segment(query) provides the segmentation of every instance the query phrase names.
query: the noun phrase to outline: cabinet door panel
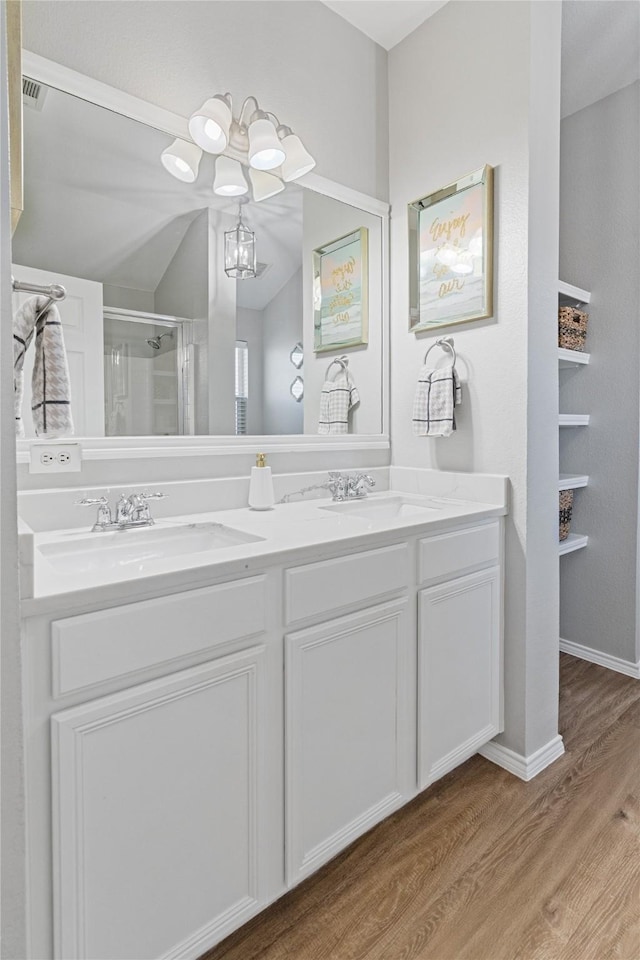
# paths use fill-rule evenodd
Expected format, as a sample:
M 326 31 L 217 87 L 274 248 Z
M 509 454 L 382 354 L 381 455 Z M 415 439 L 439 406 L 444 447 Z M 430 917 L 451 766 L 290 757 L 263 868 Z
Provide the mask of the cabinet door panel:
M 264 647 L 256 647 L 52 716 L 55 957 L 117 960 L 196 956 L 256 911 L 261 898 L 258 858 L 261 774 Z
M 408 731 L 412 719 L 407 712 L 409 675 L 408 636 L 406 621 L 406 598 L 286 636 L 286 715 L 287 737 L 286 760 L 287 806 L 286 829 L 288 883 L 297 883 L 399 805 L 415 783 L 415 756 L 411 755 Z
M 501 684 L 500 662 L 501 652 L 500 581 L 499 568 L 495 567 L 421 591 L 418 656 L 419 660 L 419 784 L 422 789 L 465 760 L 499 732 Z

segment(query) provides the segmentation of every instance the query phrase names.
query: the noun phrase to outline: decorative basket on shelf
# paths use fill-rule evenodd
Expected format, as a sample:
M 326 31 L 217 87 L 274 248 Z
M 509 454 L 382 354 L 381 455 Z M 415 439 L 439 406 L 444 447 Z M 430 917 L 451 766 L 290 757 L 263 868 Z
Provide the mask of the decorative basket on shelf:
M 588 314 L 574 307 L 568 306 L 560 306 L 558 313 L 558 344 L 560 348 L 579 351 L 584 349 L 587 331 Z
M 559 541 L 561 542 L 567 539 L 569 535 L 572 516 L 573 500 L 574 494 L 574 490 L 562 490 L 559 494 Z

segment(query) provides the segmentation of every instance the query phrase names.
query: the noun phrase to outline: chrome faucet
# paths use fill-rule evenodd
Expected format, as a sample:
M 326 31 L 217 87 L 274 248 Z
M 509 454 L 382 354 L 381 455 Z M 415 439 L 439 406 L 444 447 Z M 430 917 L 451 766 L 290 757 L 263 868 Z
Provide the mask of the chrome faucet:
M 374 478 L 367 474 L 358 474 L 354 477 L 348 477 L 347 494 L 347 499 L 359 499 L 367 496 L 369 489 L 375 486 L 376 482 Z
M 106 497 L 94 498 L 84 498 L 76 502 L 77 505 L 88 506 L 98 505 L 98 511 L 96 520 L 92 528 L 92 532 L 100 532 L 110 530 L 122 530 L 137 527 L 154 525 L 155 520 L 151 517 L 148 501 L 158 499 L 164 499 L 167 495 L 161 492 L 154 493 L 132 493 L 127 497 L 122 493 L 116 505 L 115 521 L 113 518 L 110 506 Z
M 369 475 L 360 473 L 355 475 L 344 474 L 335 471 L 329 473 L 329 482 L 327 486 L 331 493 L 333 501 L 342 501 L 352 499 L 360 499 L 366 497 L 369 489 L 375 486 L 376 480 Z

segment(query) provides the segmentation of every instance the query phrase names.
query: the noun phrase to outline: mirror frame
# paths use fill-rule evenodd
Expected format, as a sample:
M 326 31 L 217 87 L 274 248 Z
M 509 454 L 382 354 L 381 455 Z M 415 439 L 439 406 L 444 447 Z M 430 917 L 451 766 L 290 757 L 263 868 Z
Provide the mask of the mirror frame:
M 389 229 L 390 209 L 389 204 L 316 174 L 310 173 L 296 181 L 307 189 L 357 207 L 382 219 L 382 372 L 382 432 L 378 434 L 351 434 L 344 436 L 320 436 L 312 434 L 261 436 L 216 436 L 212 435 L 163 437 L 74 437 L 70 439 L 81 444 L 83 460 L 124 460 L 144 458 L 225 455 L 248 453 L 258 446 L 266 453 L 278 453 L 389 450 L 389 315 Z M 165 132 L 170 136 L 190 139 L 186 118 L 36 54 L 22 49 L 22 72 L 37 81 Z M 31 446 L 43 441 L 30 439 L 16 441 L 17 463 L 29 463 Z

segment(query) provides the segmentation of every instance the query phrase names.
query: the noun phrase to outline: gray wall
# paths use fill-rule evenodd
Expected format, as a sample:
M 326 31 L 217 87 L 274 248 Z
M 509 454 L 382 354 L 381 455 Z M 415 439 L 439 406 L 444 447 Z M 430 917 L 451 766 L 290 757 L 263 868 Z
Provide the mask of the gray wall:
M 589 535 L 589 547 L 566 557 L 561 561 L 561 637 L 629 661 L 636 661 L 636 574 L 638 490 L 640 304 L 640 245 L 639 146 L 640 82 L 635 83 L 562 120 L 561 130 L 561 185 L 560 278 L 592 291 L 587 346 L 592 358 L 589 367 L 561 374 L 561 411 L 591 413 L 589 428 L 561 431 L 561 471 L 590 474 L 589 488 L 576 491 L 572 530 Z
M 304 406 L 307 400 L 296 402 L 289 392 L 290 385 L 298 373 L 305 380 L 304 366 L 298 371 L 291 363 L 289 355 L 295 344 L 302 339 L 302 269 L 299 269 L 262 311 L 264 364 L 263 369 L 263 431 L 265 435 L 294 434 L 303 432 Z
M 383 199 L 388 197 L 388 160 L 387 53 L 318 0 L 258 2 L 171 0 L 150 3 L 139 0 L 114 0 L 105 4 L 91 0 L 31 0 L 23 5 L 23 44 L 27 49 L 186 117 L 213 93 L 231 91 L 238 108 L 246 95 L 255 94 L 264 108 L 273 111 L 300 135 L 317 162 L 317 173 Z
M 393 464 L 438 469 L 506 474 L 511 478 L 511 500 L 506 537 L 505 688 L 505 746 L 527 756 L 552 740 L 557 733 L 558 668 L 557 451 L 557 346 L 554 303 L 557 274 L 558 194 L 558 151 L 560 112 L 560 3 L 463 2 L 450 2 L 389 53 L 390 113 L 391 284 L 391 424 Z M 415 438 L 411 431 L 411 412 L 417 373 L 434 335 L 408 333 L 407 203 L 485 165 L 495 166 L 495 228 L 494 317 L 489 320 L 444 329 L 455 338 L 463 395 L 456 434 L 447 439 Z M 464 70 L 452 69 L 453 54 Z

